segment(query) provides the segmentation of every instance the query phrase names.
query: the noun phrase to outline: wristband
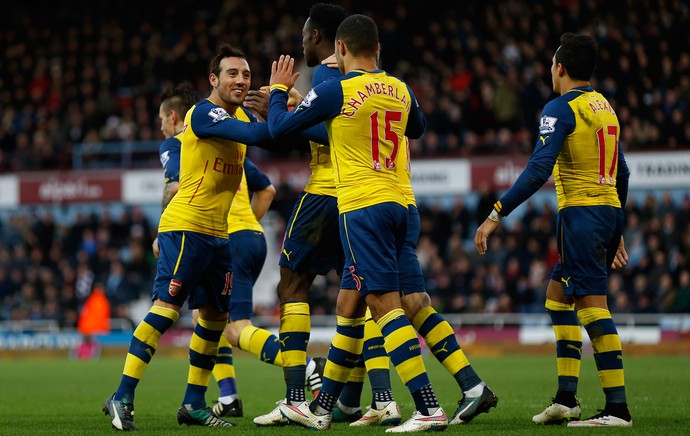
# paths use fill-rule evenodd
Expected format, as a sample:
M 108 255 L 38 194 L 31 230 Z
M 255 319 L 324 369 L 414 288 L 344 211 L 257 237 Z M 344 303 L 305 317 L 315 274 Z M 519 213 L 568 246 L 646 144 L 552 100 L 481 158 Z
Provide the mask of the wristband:
M 288 92 L 288 87 L 287 85 L 278 83 L 270 86 L 270 91 L 279 90 L 284 92 Z
M 489 219 L 494 222 L 500 222 L 500 221 L 502 217 L 497 211 L 496 209 L 492 209 L 492 210 L 488 218 Z

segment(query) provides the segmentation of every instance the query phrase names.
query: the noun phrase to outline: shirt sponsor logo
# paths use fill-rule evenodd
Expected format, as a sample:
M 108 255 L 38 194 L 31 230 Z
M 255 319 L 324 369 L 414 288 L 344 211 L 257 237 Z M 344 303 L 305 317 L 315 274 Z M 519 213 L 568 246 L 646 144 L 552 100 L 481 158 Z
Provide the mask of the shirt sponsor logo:
M 558 118 L 549 116 L 542 116 L 539 129 L 539 132 L 541 135 L 553 133 L 555 131 L 555 127 L 558 120 Z
M 169 286 L 169 294 L 174 297 L 178 294 L 181 288 L 182 284 L 183 283 L 179 280 L 175 279 L 171 279 Z

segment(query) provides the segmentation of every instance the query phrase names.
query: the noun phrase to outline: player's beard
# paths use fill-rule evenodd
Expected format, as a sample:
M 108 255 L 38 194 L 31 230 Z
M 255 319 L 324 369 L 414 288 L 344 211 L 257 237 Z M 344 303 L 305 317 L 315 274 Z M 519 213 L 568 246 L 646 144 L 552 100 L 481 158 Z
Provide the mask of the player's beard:
M 231 87 L 229 91 L 221 90 L 219 87 L 219 96 L 223 102 L 229 105 L 238 106 L 242 105 L 247 95 L 248 90 L 243 88 L 241 93 L 236 93 L 236 89 Z

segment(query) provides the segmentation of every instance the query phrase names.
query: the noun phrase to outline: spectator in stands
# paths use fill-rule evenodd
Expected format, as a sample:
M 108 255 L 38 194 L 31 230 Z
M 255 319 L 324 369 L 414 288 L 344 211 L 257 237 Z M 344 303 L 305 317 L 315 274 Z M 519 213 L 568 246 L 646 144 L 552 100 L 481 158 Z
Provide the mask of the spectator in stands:
M 479 0 L 464 1 L 462 13 L 452 8 L 430 9 L 420 15 L 410 2 L 397 1 L 392 18 L 390 4 L 353 0 L 351 10 L 366 10 L 382 18 L 382 66 L 410 83 L 429 117 L 431 133 L 413 145 L 413 153 L 459 153 L 476 148 L 486 153 L 501 152 L 490 147 L 495 136 L 506 150 L 529 152 L 536 134 L 532 127 L 541 107 L 551 96 L 548 72 L 542 65 L 553 55 L 545 42 L 567 29 L 595 29 L 603 54 L 595 79 L 628 128 L 621 141 L 629 148 L 687 147 L 690 143 L 690 53 L 686 39 L 690 20 L 684 2 L 639 3 L 630 7 L 626 14 L 619 14 L 606 2 L 578 2 L 569 8 L 556 1 L 535 6 L 526 0 L 488 4 Z M 0 171 L 70 167 L 70 152 L 75 143 L 151 138 L 158 122 L 150 115 L 158 106 L 159 91 L 168 84 L 203 76 L 206 58 L 220 42 L 244 38 L 257 82 L 266 84 L 270 62 L 278 52 L 298 55 L 301 49 L 297 36 L 301 19 L 292 7 L 277 4 L 270 14 L 264 12 L 261 3 L 239 3 L 226 6 L 223 2 L 195 5 L 194 27 L 184 26 L 179 11 L 183 6 L 160 9 L 143 4 L 134 18 L 114 3 L 70 12 L 70 19 L 34 13 L 28 3 L 15 5 L 8 11 L 6 31 L 0 36 L 0 65 Z M 528 31 L 530 23 L 541 23 L 539 32 Z M 44 27 L 48 32 L 27 32 L 27 28 Z M 530 141 L 516 141 L 527 129 Z M 260 21 L 262 33 L 252 28 Z M 222 29 L 210 34 L 203 29 Z

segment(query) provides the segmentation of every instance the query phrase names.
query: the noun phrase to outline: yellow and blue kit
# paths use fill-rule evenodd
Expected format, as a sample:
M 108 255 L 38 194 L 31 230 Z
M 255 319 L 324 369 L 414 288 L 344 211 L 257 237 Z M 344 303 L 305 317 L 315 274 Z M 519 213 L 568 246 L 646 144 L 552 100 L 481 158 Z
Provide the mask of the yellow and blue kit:
M 407 228 L 408 203 L 400 183 L 400 173 L 406 169 L 397 166 L 399 152 L 406 153 L 405 136 L 418 139 L 423 133 L 427 123 L 410 89 L 405 83 L 381 70 L 372 71 L 354 70 L 346 75 L 323 82 L 312 89 L 300 105 L 287 113 L 285 88 L 279 85 L 272 88 L 269 110 L 269 129 L 274 136 L 290 133 L 325 122 L 333 164 L 340 217 L 341 240 L 345 254 L 344 272 L 348 272 L 360 292 L 398 290 L 397 258 L 403 244 Z
M 159 149 L 159 158 L 164 171 L 164 183 L 179 182 L 180 164 L 180 152 L 182 131 L 176 133 L 162 142 Z
M 195 308 L 204 305 L 215 306 L 219 311 L 226 312 L 232 287 L 232 268 L 227 236 L 227 217 L 232 200 L 241 181 L 247 144 L 259 144 L 273 141 L 265 123 L 258 123 L 250 113 L 240 106 L 232 117 L 225 109 L 205 98 L 187 112 L 181 137 L 180 160 L 180 188 L 162 214 L 159 225 L 159 241 L 160 253 L 157 264 L 157 274 L 154 282 L 153 299 L 158 298 L 169 303 L 181 306 L 189 295 L 189 308 Z
M 493 207 L 502 215 L 507 215 L 540 188 L 553 172 L 558 202 L 558 240 L 560 259 L 551 278 L 562 283 L 566 294 L 605 294 L 607 287 L 607 271 L 619 244 L 623 221 L 622 209 L 627 197 L 629 171 L 622 151 L 619 146 L 620 126 L 616 115 L 605 97 L 588 86 L 574 88 L 549 102 L 542 111 L 537 144 L 526 168 L 511 188 Z
M 334 175 L 329 146 L 326 139 L 322 142 L 310 141 L 310 151 L 311 157 L 310 166 L 311 174 L 306 186 L 298 198 L 288 222 L 279 261 L 280 267 L 295 271 L 306 272 L 323 276 L 333 269 L 340 272 L 344 263 L 344 257 L 339 237 L 338 212 Z M 341 75 L 340 70 L 321 65 L 316 69 L 312 78 L 312 87 Z
M 261 272 L 266 258 L 267 246 L 263 228 L 252 211 L 249 192 L 259 192 L 272 184 L 268 178 L 249 158 L 245 158 L 244 165 L 244 174 L 228 215 L 228 236 L 232 259 L 233 277 L 233 291 L 229 306 L 229 313 L 231 320 L 251 319 L 253 314 L 253 287 Z

